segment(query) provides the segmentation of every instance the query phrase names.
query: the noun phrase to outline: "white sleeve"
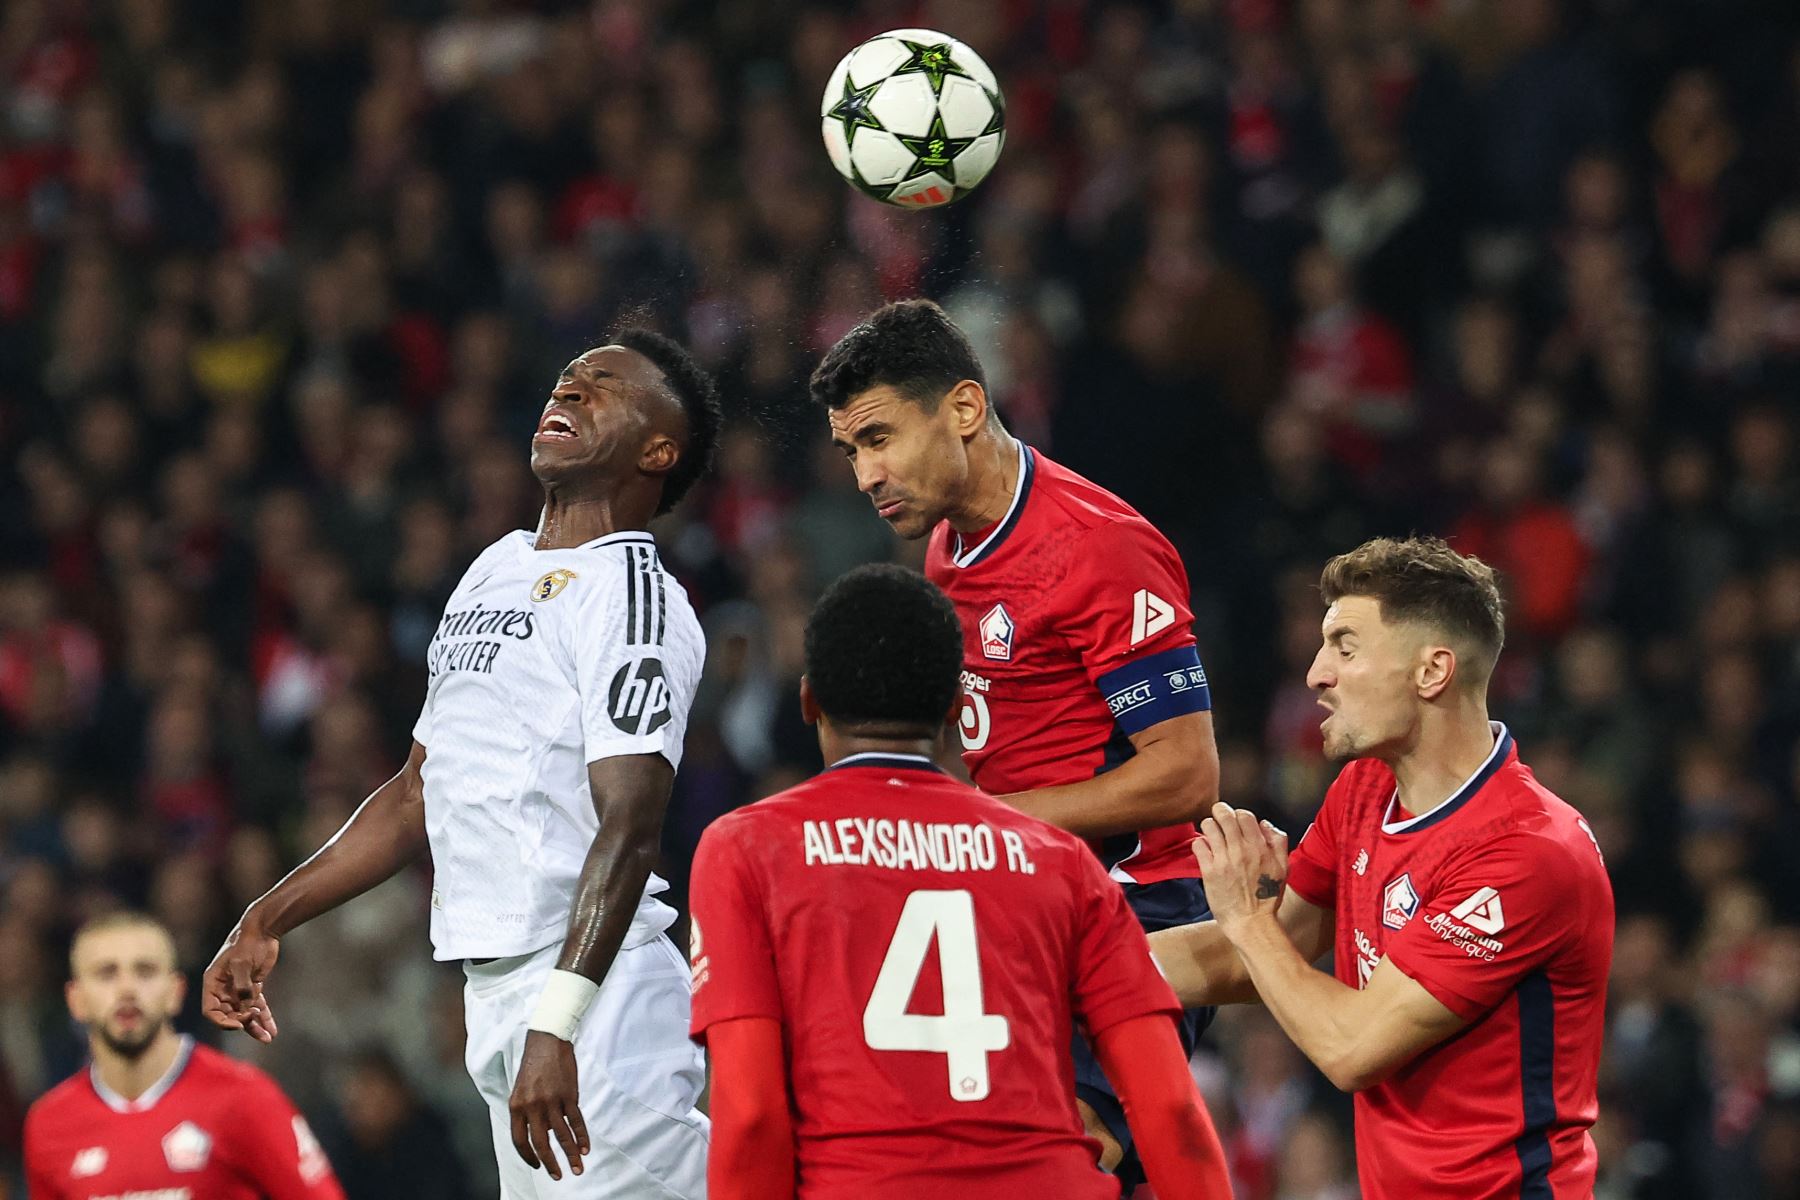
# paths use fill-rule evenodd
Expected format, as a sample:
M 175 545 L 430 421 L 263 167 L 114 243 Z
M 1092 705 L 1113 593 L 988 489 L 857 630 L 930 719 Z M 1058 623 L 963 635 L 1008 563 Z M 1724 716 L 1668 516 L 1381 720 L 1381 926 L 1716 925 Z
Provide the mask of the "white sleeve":
M 419 715 L 412 730 L 412 739 L 423 747 L 429 747 L 431 724 L 431 691 L 428 683 L 425 699 L 422 704 Z
M 617 586 L 584 592 L 585 607 L 575 628 L 573 648 L 586 762 L 626 755 L 661 753 L 673 767 L 679 767 L 683 740 L 704 654 L 703 635 L 679 588 L 666 579 L 650 547 L 631 544 L 621 547 L 626 561 Z

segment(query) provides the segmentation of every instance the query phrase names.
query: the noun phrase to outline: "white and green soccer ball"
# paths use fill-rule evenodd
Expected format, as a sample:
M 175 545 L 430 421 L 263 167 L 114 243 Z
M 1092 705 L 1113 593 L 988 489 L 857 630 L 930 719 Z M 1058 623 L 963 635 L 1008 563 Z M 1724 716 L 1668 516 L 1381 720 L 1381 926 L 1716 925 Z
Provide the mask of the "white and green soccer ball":
M 1004 104 L 996 76 L 970 47 L 942 33 L 920 29 L 898 29 L 871 38 L 850 51 L 833 71 L 821 104 L 822 135 L 833 166 L 849 183 L 876 200 L 908 208 L 934 208 L 962 198 L 990 173 L 1004 144 Z

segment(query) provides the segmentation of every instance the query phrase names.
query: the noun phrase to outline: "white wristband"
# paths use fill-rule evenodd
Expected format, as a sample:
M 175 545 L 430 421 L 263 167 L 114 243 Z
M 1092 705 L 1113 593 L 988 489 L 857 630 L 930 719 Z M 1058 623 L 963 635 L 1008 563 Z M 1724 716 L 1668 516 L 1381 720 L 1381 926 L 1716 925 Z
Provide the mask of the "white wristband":
M 579 973 L 556 969 L 551 972 L 528 1025 L 529 1030 L 548 1033 L 565 1041 L 573 1042 L 576 1030 L 599 989 L 599 985 Z

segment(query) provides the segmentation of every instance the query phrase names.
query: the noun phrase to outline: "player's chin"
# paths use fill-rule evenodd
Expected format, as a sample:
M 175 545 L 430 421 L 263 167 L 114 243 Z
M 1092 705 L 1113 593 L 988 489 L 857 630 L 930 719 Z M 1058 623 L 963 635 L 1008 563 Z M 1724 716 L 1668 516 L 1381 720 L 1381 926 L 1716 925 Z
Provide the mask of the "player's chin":
M 587 458 L 578 440 L 548 440 L 534 439 L 531 446 L 530 467 L 534 475 L 543 483 L 561 482 L 576 473 L 586 464 Z
M 936 521 L 908 507 L 903 507 L 891 517 L 884 517 L 897 535 L 908 540 L 916 540 L 928 535 Z

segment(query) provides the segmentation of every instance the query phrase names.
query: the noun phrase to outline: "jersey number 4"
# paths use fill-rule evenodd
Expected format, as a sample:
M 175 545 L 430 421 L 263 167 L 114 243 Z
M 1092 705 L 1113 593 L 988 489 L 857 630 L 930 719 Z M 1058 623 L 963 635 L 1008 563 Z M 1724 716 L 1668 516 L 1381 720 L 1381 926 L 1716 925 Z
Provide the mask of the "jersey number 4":
M 863 1015 L 864 1042 L 873 1050 L 934 1052 L 946 1055 L 949 1090 L 954 1101 L 980 1101 L 990 1094 L 987 1054 L 1007 1049 L 1011 1041 L 1007 1018 L 985 1012 L 972 897 L 968 890 L 917 890 L 908 895 Z M 921 1015 L 906 1011 L 935 936 L 938 946 L 942 987 L 943 1015 Z

